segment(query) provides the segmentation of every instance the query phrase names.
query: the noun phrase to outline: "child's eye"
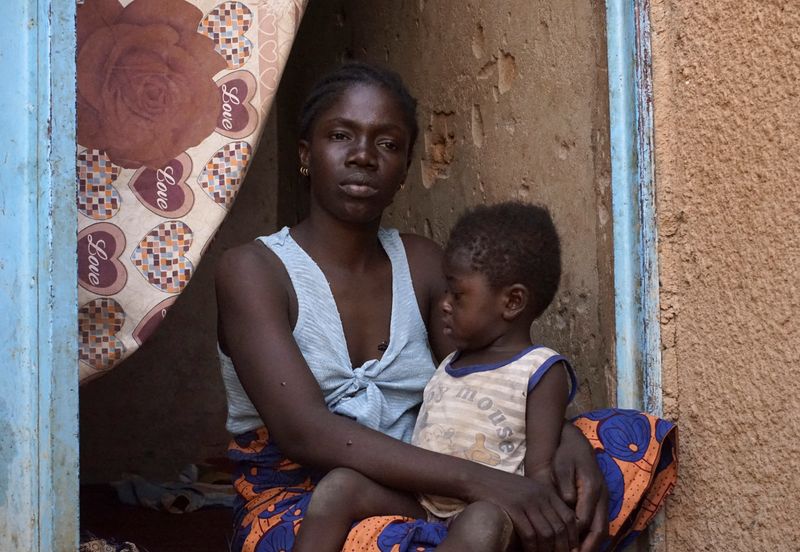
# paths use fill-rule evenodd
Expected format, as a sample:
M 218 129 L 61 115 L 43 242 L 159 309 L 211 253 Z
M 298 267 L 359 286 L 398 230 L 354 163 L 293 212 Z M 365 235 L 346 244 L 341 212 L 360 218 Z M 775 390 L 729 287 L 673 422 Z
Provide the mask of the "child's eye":
M 451 301 L 456 302 L 462 297 L 463 291 L 456 290 L 452 288 L 449 284 L 445 289 L 445 294 Z
M 349 137 L 343 132 L 335 131 L 330 134 L 330 138 L 337 141 L 344 140 L 345 140 Z
M 384 141 L 380 143 L 381 147 L 382 147 L 390 151 L 395 151 L 399 149 L 398 145 L 395 142 L 391 141 Z

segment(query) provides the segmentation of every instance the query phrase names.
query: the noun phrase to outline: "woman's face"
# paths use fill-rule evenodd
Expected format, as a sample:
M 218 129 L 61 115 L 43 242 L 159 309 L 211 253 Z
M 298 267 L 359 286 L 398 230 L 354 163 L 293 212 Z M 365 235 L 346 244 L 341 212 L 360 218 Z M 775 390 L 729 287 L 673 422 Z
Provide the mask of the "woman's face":
M 362 223 L 379 220 L 384 209 L 391 204 L 394 196 L 406 178 L 410 141 L 410 132 L 405 123 L 401 107 L 391 93 L 381 87 L 367 84 L 358 84 L 349 88 L 326 110 L 322 112 L 314 123 L 308 140 L 301 140 L 299 148 L 301 163 L 310 169 L 312 203 L 341 220 Z

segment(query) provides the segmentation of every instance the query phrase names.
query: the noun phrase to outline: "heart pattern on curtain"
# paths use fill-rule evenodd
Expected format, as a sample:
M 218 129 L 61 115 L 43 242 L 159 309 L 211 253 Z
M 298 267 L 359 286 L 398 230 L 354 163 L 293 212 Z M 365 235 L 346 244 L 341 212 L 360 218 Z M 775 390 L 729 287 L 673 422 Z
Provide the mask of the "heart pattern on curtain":
M 78 253 L 80 382 L 84 383 L 103 374 L 138 348 L 153 332 L 190 279 L 206 247 L 232 205 L 256 149 L 307 0 L 78 0 L 77 35 L 77 203 L 79 215 Z

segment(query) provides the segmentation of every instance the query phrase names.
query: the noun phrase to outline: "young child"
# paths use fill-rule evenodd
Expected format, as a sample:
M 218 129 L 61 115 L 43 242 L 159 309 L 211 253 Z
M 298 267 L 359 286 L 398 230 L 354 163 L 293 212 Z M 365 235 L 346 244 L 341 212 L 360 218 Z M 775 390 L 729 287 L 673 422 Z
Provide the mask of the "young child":
M 454 226 L 445 250 L 443 266 L 448 288 L 441 304 L 444 327 L 457 349 L 443 360 L 427 387 L 411 443 L 426 449 L 463 458 L 534 479 L 541 484 L 544 523 L 570 525 L 569 549 L 578 548 L 574 527 L 574 514 L 559 498 L 552 479 L 552 460 L 559 440 L 566 407 L 575 392 L 576 379 L 566 359 L 549 348 L 531 344 L 530 324 L 548 308 L 558 288 L 561 270 L 559 238 L 546 208 L 514 202 L 476 208 L 463 216 Z M 348 468 L 337 468 L 326 475 L 315 489 L 294 548 L 295 552 L 339 551 L 353 522 L 374 515 L 398 514 L 414 518 L 438 518 L 448 524 L 448 536 L 436 550 L 506 551 L 511 542 L 514 528 L 503 510 L 485 501 L 468 504 L 456 499 L 427 495 L 416 497 L 384 487 Z

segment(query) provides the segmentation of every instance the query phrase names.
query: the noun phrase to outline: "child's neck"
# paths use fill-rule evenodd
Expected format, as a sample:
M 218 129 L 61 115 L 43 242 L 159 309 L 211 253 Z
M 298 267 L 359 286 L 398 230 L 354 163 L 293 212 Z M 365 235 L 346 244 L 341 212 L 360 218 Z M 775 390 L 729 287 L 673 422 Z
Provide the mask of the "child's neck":
M 481 348 L 470 350 L 471 349 L 460 350 L 452 364 L 453 367 L 469 366 L 498 363 L 510 359 L 514 357 L 526 349 L 532 347 L 532 342 L 528 333 L 513 335 L 505 335 L 500 337 L 491 343 Z

